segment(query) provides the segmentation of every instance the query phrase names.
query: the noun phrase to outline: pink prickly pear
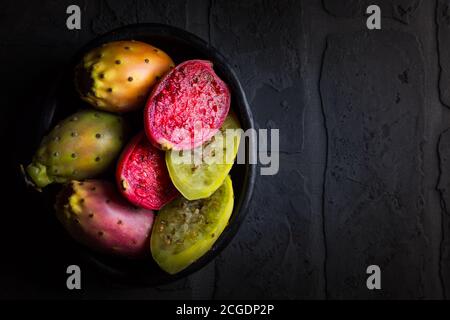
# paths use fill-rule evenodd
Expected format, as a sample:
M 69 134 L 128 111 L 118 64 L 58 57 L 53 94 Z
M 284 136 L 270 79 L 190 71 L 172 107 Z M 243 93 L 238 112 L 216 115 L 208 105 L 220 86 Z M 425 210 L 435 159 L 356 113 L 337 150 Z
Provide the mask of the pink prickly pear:
M 60 193 L 55 204 L 56 213 L 58 218 L 65 228 L 74 239 L 94 250 L 132 258 L 144 256 L 149 250 L 149 239 L 154 218 L 154 211 L 134 207 L 123 199 L 116 190 L 115 185 L 107 181 L 95 180 L 82 181 L 71 181 Z

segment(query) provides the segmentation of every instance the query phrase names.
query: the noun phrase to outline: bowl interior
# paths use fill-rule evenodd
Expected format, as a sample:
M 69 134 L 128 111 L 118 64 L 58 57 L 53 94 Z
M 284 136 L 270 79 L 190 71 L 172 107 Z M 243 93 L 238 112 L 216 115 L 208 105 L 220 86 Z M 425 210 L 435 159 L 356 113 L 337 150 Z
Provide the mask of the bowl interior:
M 147 42 L 161 49 L 170 55 L 177 64 L 183 61 L 191 59 L 206 59 L 213 62 L 215 71 L 229 86 L 232 98 L 231 107 L 237 115 L 244 130 L 254 127 L 251 113 L 243 91 L 237 77 L 221 55 L 201 39 L 183 30 L 168 26 L 156 24 L 141 24 L 121 28 L 99 37 L 90 42 L 77 53 L 67 69 L 53 89 L 46 102 L 41 123 L 41 135 L 48 131 L 60 120 L 83 107 L 88 107 L 78 97 L 74 89 L 73 80 L 73 68 L 87 51 L 104 43 L 116 40 L 137 40 Z M 157 285 L 169 282 L 184 277 L 201 268 L 214 258 L 232 239 L 243 219 L 252 193 L 255 176 L 255 164 L 235 164 L 231 172 L 235 196 L 234 210 L 229 224 L 210 251 L 186 269 L 175 275 L 170 275 L 161 270 L 150 257 L 144 260 L 130 260 L 103 255 L 93 252 L 81 246 L 74 244 L 75 248 L 80 251 L 81 255 L 101 270 L 103 274 L 120 282 L 138 285 Z M 140 112 L 129 116 L 129 120 L 136 123 L 134 127 L 142 129 L 142 110 Z M 44 191 L 47 201 L 54 202 L 54 191 Z M 255 147 L 255 142 L 247 141 L 245 145 L 246 152 Z

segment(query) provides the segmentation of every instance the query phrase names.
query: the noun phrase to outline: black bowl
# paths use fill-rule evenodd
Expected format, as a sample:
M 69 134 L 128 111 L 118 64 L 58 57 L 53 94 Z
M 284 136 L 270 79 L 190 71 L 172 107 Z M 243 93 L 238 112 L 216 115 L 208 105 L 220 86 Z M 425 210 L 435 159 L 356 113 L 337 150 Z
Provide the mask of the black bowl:
M 107 42 L 118 40 L 137 40 L 150 43 L 168 53 L 177 64 L 183 61 L 191 59 L 206 59 L 213 62 L 215 71 L 229 86 L 232 98 L 231 107 L 237 115 L 244 130 L 254 127 L 252 115 L 243 90 L 234 72 L 221 54 L 207 43 L 193 34 L 178 28 L 160 24 L 135 24 L 114 30 L 91 41 L 75 55 L 67 71 L 63 73 L 60 80 L 53 87 L 45 104 L 38 135 L 42 136 L 52 128 L 58 121 L 79 109 L 88 106 L 80 100 L 74 89 L 73 80 L 73 68 L 89 50 Z M 74 244 L 76 250 L 89 262 L 99 269 L 109 279 L 119 283 L 148 286 L 164 284 L 184 277 L 200 269 L 208 263 L 222 250 L 229 244 L 245 217 L 254 186 L 256 173 L 256 164 L 234 164 L 231 174 L 235 195 L 234 209 L 229 224 L 210 251 L 197 261 L 181 272 L 175 275 L 170 275 L 161 270 L 151 258 L 143 260 L 131 260 L 104 255 L 93 252 L 83 246 Z M 43 197 L 47 203 L 47 209 L 51 205 L 58 187 L 53 186 L 44 191 Z M 256 150 L 256 143 L 248 140 L 245 147 L 247 155 L 250 149 Z

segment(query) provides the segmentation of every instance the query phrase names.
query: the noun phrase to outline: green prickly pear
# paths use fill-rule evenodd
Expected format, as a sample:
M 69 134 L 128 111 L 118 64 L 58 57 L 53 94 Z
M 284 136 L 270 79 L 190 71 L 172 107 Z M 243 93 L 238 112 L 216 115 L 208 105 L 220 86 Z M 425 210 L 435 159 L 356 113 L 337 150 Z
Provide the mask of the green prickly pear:
M 126 128 L 123 118 L 117 115 L 93 110 L 84 110 L 73 114 L 56 125 L 48 135 L 44 137 L 33 159 L 32 163 L 27 166 L 26 172 L 36 187 L 42 188 L 52 183 L 64 183 L 74 179 L 84 179 L 94 177 L 102 173 L 112 166 L 124 143 Z
M 154 211 L 138 208 L 133 206 L 120 196 L 113 183 L 100 180 L 87 180 L 83 182 L 72 181 L 62 189 L 57 197 L 55 208 L 57 217 L 65 228 L 74 239 L 96 251 L 134 258 L 140 257 L 150 252 L 149 238 L 154 218 Z

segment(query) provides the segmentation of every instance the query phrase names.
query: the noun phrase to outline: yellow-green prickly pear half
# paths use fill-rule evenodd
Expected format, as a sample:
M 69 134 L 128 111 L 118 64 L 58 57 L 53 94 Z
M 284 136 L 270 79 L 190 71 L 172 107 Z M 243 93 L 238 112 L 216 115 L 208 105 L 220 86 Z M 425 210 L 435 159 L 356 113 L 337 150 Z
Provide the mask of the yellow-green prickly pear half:
M 166 152 L 166 162 L 170 177 L 173 183 L 183 196 L 189 200 L 193 200 L 206 198 L 210 196 L 220 187 L 230 171 L 232 167 L 237 154 L 241 135 L 240 125 L 235 115 L 230 113 L 220 129 L 212 138 L 201 146 L 191 150 L 171 150 Z
M 126 126 L 122 117 L 114 114 L 92 110 L 84 110 L 74 114 L 57 124 L 49 134 L 44 137 L 31 163 L 26 168 L 26 172 L 36 187 L 42 188 L 52 183 L 64 183 L 69 181 L 90 178 L 97 176 L 105 171 L 113 165 L 123 146 L 126 133 Z
M 234 199 L 233 189 L 231 179 L 227 176 L 220 188 L 215 191 L 209 198 L 200 200 L 190 201 L 182 197 L 180 197 L 163 207 L 159 212 L 154 223 L 151 238 L 151 252 L 154 259 L 163 270 L 170 274 L 174 274 L 179 272 L 187 267 L 209 251 L 226 227 L 233 211 Z
M 82 99 L 89 103 L 94 107 L 101 110 L 120 113 L 131 111 L 144 106 L 145 101 L 154 84 L 174 66 L 172 59 L 163 51 L 149 44 L 138 41 L 114 41 L 103 45 L 88 52 L 75 69 L 75 85 Z

